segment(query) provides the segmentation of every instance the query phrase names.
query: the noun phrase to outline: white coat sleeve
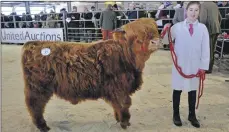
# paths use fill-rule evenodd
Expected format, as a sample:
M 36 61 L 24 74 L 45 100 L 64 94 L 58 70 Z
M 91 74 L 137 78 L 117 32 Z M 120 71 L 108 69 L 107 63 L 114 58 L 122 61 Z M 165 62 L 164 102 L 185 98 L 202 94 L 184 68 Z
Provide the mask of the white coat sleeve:
M 207 70 L 209 69 L 210 57 L 210 46 L 209 33 L 205 25 L 202 26 L 204 26 L 203 29 L 203 36 L 201 48 L 201 60 L 200 69 Z

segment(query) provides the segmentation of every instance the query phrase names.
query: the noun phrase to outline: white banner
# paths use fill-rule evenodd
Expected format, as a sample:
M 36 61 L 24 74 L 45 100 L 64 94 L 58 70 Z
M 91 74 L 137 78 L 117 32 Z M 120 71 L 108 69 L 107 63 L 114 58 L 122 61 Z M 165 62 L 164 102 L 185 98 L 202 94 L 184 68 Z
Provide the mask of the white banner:
M 1 42 L 4 43 L 24 43 L 28 41 L 63 41 L 63 29 L 61 28 L 2 28 L 1 31 Z

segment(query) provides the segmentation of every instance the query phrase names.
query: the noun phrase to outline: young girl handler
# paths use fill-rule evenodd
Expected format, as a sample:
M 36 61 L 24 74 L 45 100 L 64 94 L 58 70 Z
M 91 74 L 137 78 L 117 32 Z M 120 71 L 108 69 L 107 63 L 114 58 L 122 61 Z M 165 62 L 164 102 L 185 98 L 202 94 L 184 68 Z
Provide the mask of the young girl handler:
M 188 75 L 193 74 L 200 72 L 205 72 L 209 67 L 210 58 L 209 35 L 208 31 L 205 25 L 201 23 L 199 23 L 198 18 L 200 10 L 200 3 L 196 1 L 192 1 L 188 3 L 186 8 L 187 12 L 187 17 L 184 21 L 177 23 L 171 27 L 171 35 L 174 40 L 174 48 L 177 58 L 178 66 L 180 66 L 184 74 Z M 172 73 L 172 77 L 173 99 L 173 121 L 176 126 L 182 126 L 182 124 L 179 111 L 180 99 L 181 92 L 188 92 L 188 96 L 189 112 L 188 120 L 190 121 L 193 126 L 199 128 L 200 124 L 196 118 L 195 110 L 196 98 L 196 92 L 199 86 L 199 78 L 195 77 L 195 78 L 188 79 L 181 76 L 173 64 Z

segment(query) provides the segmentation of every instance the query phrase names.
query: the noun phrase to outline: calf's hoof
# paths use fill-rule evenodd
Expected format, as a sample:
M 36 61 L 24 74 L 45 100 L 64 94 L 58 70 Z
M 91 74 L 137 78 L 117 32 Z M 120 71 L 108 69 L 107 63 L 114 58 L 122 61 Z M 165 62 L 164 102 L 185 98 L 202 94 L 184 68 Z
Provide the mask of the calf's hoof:
M 40 128 L 39 127 L 40 132 L 47 132 L 51 129 L 47 126 L 46 127 Z
M 120 124 L 123 129 L 127 129 L 127 125 L 128 126 L 132 125 L 128 122 L 121 122 Z
M 120 124 L 123 129 L 127 129 L 127 125 L 125 125 L 121 123 L 122 124 Z

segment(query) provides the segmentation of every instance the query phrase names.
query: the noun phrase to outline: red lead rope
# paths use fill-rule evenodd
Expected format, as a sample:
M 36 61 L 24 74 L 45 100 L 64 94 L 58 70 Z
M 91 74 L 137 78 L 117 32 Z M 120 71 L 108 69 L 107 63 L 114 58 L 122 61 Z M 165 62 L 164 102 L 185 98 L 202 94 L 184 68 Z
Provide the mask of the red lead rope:
M 199 83 L 198 98 L 196 108 L 197 110 L 199 105 L 199 100 L 203 94 L 204 83 L 205 77 L 205 73 L 203 73 L 200 71 L 199 70 L 197 74 L 185 75 L 182 71 L 181 67 L 177 65 L 179 64 L 177 62 L 177 57 L 174 51 L 174 46 L 172 41 L 171 34 L 170 30 L 171 28 L 168 29 L 168 34 L 169 42 L 170 50 L 173 62 L 177 70 L 180 74 L 182 76 L 185 78 L 190 78 L 199 77 Z

